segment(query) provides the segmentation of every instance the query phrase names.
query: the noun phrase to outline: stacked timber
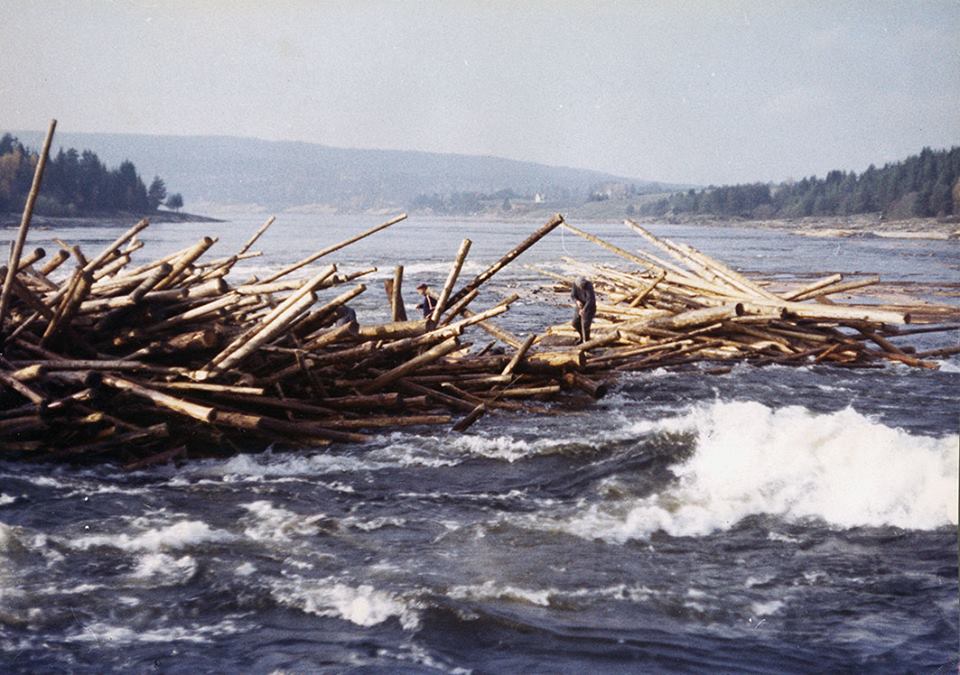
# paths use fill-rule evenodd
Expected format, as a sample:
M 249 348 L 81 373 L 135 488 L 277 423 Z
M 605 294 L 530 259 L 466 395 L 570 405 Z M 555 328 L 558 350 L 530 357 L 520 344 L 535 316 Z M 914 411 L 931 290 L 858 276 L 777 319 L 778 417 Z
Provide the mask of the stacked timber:
M 850 368 L 882 367 L 879 362 L 892 361 L 922 368 L 938 368 L 932 360 L 960 352 L 956 346 L 922 352 L 896 343 L 895 338 L 923 332 L 954 330 L 956 325 L 902 329 L 917 317 L 929 322 L 957 318 L 957 308 L 927 305 L 912 307 L 837 303 L 830 297 L 876 284 L 878 277 L 847 281 L 838 273 L 799 287 L 774 292 L 769 284 L 749 278 L 690 246 L 656 236 L 629 219 L 625 223 L 646 247 L 630 252 L 566 223 L 565 228 L 629 261 L 634 268 L 625 271 L 609 265 L 589 265 L 566 259 L 576 275 L 591 278 L 599 296 L 592 341 L 577 348 L 589 353 L 582 373 L 595 375 L 715 362 L 718 367 L 707 372 L 726 373 L 725 364 L 744 361 L 759 365 L 775 363 L 801 365 L 815 363 Z M 578 337 L 571 325 L 548 327 L 547 339 L 573 341 Z M 574 279 L 540 270 L 558 281 L 555 290 L 568 294 Z
M 279 447 L 314 447 L 336 442 L 364 442 L 364 431 L 413 425 L 451 424 L 461 412 L 470 420 L 457 426 L 463 429 L 489 409 L 523 410 L 522 399 L 541 399 L 559 392 L 569 371 L 584 364 L 581 356 L 547 353 L 527 354 L 535 336 L 519 339 L 489 321 L 508 310 L 518 296 L 508 297 L 479 312 L 470 309 L 485 282 L 563 221 L 559 214 L 485 270 L 456 289 L 471 241 L 463 241 L 430 316 L 407 321 L 402 300 L 402 267 L 397 268 L 388 297 L 392 322 L 361 325 L 349 303 L 368 290 L 359 279 L 377 268 L 346 274 L 319 259 L 404 220 L 404 214 L 265 276 L 232 283 L 230 274 L 237 262 L 260 254 L 250 250 L 273 222 L 270 218 L 238 252 L 207 260 L 217 240 L 205 236 L 188 248 L 138 265 L 134 259 L 144 246 L 139 236 L 149 223 L 143 219 L 93 257 L 65 241 L 47 263 L 43 249 L 22 255 L 30 211 L 29 203 L 4 278 L 0 315 L 0 441 L 4 458 L 116 460 L 133 469 L 180 455 Z M 472 350 L 465 331 L 482 329 L 495 337 L 485 348 Z

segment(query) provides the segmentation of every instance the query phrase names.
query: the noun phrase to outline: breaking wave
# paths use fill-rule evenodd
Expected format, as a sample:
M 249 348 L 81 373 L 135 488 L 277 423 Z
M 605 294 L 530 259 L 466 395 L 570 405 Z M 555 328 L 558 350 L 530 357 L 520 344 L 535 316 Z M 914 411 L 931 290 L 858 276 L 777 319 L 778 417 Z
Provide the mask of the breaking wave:
M 136 536 L 132 536 L 124 533 L 109 535 L 97 535 L 81 537 L 68 542 L 72 548 L 83 550 L 100 546 L 111 547 L 127 551 L 149 551 L 156 552 L 168 549 L 177 549 L 196 545 L 207 542 L 221 542 L 233 540 L 234 536 L 225 531 L 213 529 L 201 521 L 180 521 L 169 526 L 156 529 L 150 529 Z
M 688 414 L 654 424 L 653 432 L 695 432 L 696 448 L 690 459 L 672 468 L 677 480 L 652 497 L 594 504 L 571 518 L 553 522 L 554 526 L 582 537 L 621 542 L 662 530 L 674 536 L 700 536 L 731 528 L 748 515 L 771 514 L 792 522 L 816 518 L 834 527 L 889 526 L 923 531 L 958 523 L 958 435 L 938 438 L 919 436 L 878 423 L 849 408 L 830 414 L 815 414 L 800 406 L 772 409 L 756 402 L 717 402 L 696 408 Z

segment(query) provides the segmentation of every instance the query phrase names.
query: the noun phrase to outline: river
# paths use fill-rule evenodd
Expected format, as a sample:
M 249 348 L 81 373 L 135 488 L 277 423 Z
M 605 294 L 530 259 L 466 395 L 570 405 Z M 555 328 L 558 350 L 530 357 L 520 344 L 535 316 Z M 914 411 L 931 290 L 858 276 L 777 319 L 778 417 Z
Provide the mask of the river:
M 0 462 L 0 672 L 639 672 L 956 671 L 958 654 L 957 492 L 960 361 L 955 356 L 935 372 L 895 365 L 876 370 L 736 366 L 729 375 L 657 371 L 625 376 L 604 400 L 563 415 L 488 415 L 462 436 L 441 428 L 413 428 L 361 444 L 298 452 L 266 452 L 126 473 L 114 466 L 76 467 Z M 693 245 L 743 271 L 807 280 L 806 274 L 878 272 L 886 282 L 960 282 L 960 242 L 868 238 L 817 239 L 764 230 L 663 225 L 653 231 Z M 531 232 L 537 224 L 412 219 L 332 256 L 343 272 L 376 264 L 379 269 L 357 309 L 360 318 L 382 319 L 385 302 L 379 283 L 403 262 L 408 303 L 419 280 L 440 286 L 462 237 L 474 242 L 464 275 L 477 272 Z M 558 229 L 489 283 L 478 306 L 493 304 L 506 291 L 522 292 L 504 323 L 519 333 L 569 318 L 564 298 L 532 288 L 550 283 L 529 264 L 562 268 L 561 257 L 618 264 L 609 253 Z M 234 280 L 289 262 L 378 222 L 372 217 L 283 215 L 262 240 L 264 256 L 239 263 Z M 220 237 L 213 256 L 234 252 L 264 218 L 251 213 L 224 223 L 154 225 L 144 233 L 146 260 L 186 246 L 205 234 Z M 123 229 L 87 226 L 32 231 L 30 243 L 52 249 L 59 236 L 93 253 Z M 638 238 L 619 224 L 587 224 L 583 227 L 625 248 L 638 247 Z M 914 338 L 920 348 L 958 342 L 956 332 Z

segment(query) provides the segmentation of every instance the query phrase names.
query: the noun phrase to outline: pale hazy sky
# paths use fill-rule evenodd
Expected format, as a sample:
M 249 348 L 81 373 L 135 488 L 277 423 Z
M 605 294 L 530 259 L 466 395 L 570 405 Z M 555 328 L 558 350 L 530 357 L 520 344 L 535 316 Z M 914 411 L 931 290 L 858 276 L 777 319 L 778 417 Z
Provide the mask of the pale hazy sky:
M 960 141 L 960 2 L 726 1 L 635 2 L 555 1 L 311 2 L 294 0 L 86 1 L 0 0 L 0 129 L 41 129 L 55 116 L 62 130 L 167 134 L 214 134 L 308 141 L 343 147 L 408 149 L 490 155 L 606 171 L 635 178 L 708 184 L 798 177 L 834 168 L 861 169 L 918 152 L 922 146 L 948 147 Z

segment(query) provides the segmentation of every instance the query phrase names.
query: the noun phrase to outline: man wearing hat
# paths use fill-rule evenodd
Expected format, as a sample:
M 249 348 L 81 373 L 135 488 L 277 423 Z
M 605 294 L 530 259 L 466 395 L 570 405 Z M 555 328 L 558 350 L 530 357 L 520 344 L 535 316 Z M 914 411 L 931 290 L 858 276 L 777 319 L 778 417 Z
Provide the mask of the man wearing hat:
M 436 305 L 436 300 L 428 293 L 429 287 L 426 283 L 422 283 L 415 288 L 423 297 L 422 301 L 417 306 L 421 311 L 424 318 L 429 318 L 432 314 Z

